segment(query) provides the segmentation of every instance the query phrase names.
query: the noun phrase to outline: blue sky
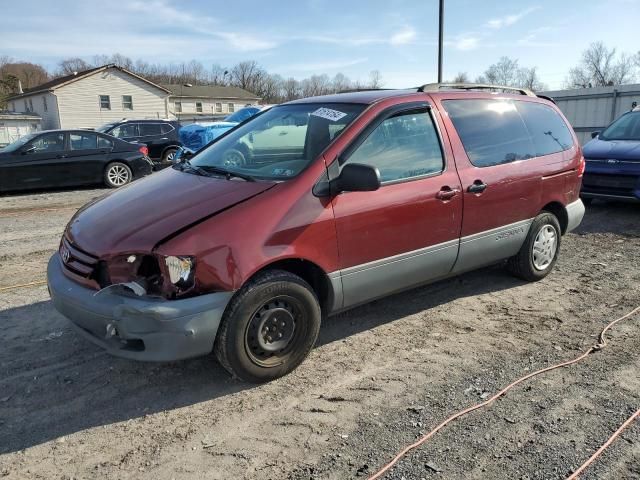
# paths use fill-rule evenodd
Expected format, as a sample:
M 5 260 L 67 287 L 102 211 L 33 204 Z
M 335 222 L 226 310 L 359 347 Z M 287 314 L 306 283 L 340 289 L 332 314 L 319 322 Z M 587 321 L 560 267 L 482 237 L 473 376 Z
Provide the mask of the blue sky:
M 246 59 L 256 60 L 271 72 L 301 78 L 318 73 L 334 74 L 341 71 L 352 79 L 366 80 L 369 70 L 380 70 L 385 87 L 405 87 L 435 81 L 437 52 L 437 0 L 271 0 L 206 1 L 202 0 L 149 0 L 117 1 L 23 0 L 4 3 L 0 36 L 0 55 L 42 63 L 51 68 L 62 58 L 73 56 L 90 58 L 95 54 L 119 53 L 153 62 L 174 63 L 196 59 L 207 67 L 214 63 L 227 66 Z M 602 40 L 609 46 L 632 54 L 639 50 L 640 0 L 558 0 L 482 2 L 470 0 L 446 0 L 445 51 L 445 78 L 465 70 L 473 78 L 504 55 L 519 59 L 521 66 L 537 66 L 543 81 L 552 88 L 561 87 L 569 68 L 578 62 L 581 52 L 590 42 Z

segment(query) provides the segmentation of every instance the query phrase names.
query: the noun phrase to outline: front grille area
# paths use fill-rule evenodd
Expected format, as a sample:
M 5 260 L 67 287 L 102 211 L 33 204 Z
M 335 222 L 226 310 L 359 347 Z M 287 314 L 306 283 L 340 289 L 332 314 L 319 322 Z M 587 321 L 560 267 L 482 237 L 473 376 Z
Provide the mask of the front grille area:
M 591 193 L 597 193 L 626 196 L 632 196 L 635 189 L 637 188 L 639 177 L 634 175 L 617 175 L 601 174 L 585 173 L 583 179 L 583 191 Z
M 67 240 L 66 236 L 62 241 L 60 247 L 59 252 L 66 272 L 71 273 L 74 278 L 84 280 L 82 283 L 88 284 L 95 288 L 97 284 L 95 281 L 95 276 L 97 272 L 98 262 L 98 258 L 80 249 Z

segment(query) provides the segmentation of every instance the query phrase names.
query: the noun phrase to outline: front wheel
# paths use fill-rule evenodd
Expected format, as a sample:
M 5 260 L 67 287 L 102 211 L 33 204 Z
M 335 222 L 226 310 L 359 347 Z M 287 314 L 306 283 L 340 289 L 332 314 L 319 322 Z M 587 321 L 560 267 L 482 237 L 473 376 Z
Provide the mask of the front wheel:
M 234 376 L 251 383 L 262 383 L 285 375 L 295 369 L 306 357 L 314 346 L 319 332 L 321 312 L 317 297 L 308 283 L 298 276 L 282 270 L 272 270 L 260 274 L 240 289 L 231 301 L 223 317 L 214 346 L 214 352 L 221 365 Z
M 177 148 L 168 148 L 163 154 L 161 160 L 163 164 L 166 163 L 170 163 L 172 164 L 174 162 L 177 150 Z
M 112 162 L 105 167 L 104 177 L 104 181 L 107 186 L 111 188 L 118 188 L 132 181 L 132 172 L 129 166 L 121 162 Z
M 557 261 L 561 240 L 561 230 L 557 217 L 550 212 L 542 212 L 533 221 L 525 241 L 517 255 L 508 260 L 508 268 L 513 274 L 527 281 L 535 281 L 540 280 L 549 274 Z

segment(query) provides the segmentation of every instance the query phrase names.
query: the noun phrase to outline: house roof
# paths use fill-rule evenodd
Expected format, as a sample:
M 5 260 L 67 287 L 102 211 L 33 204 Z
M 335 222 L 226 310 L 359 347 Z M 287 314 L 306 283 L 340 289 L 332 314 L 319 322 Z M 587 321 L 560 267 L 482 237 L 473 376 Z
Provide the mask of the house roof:
M 198 98 L 231 99 L 258 100 L 261 98 L 254 94 L 241 88 L 232 86 L 210 85 L 194 85 L 189 87 L 181 84 L 165 84 L 162 86 L 171 91 L 171 95 L 175 97 Z
M 150 85 L 167 93 L 171 92 L 165 88 L 114 64 L 108 64 L 102 66 L 86 70 L 61 77 L 59 77 L 50 81 L 27 90 L 22 94 L 16 95 L 8 99 L 9 101 L 45 92 L 54 90 L 63 86 L 104 70 L 111 69 L 116 69 L 145 82 Z

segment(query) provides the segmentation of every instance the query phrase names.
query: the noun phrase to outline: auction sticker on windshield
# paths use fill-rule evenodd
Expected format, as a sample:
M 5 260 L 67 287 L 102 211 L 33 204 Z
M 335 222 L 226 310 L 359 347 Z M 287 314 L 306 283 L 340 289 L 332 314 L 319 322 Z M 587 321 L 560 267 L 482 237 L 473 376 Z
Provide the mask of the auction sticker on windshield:
M 335 110 L 323 107 L 321 107 L 310 114 L 316 116 L 327 119 L 333 121 L 337 121 L 347 115 L 347 113 L 342 112 Z

